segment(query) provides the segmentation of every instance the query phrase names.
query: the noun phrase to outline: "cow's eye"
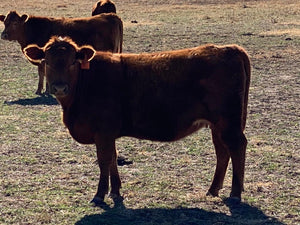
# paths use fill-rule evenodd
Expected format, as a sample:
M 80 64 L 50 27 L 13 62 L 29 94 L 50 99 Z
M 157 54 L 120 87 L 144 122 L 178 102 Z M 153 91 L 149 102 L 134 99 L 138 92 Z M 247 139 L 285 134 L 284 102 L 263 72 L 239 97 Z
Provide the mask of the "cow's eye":
M 77 61 L 78 60 L 75 60 L 69 65 L 72 66 L 76 65 Z

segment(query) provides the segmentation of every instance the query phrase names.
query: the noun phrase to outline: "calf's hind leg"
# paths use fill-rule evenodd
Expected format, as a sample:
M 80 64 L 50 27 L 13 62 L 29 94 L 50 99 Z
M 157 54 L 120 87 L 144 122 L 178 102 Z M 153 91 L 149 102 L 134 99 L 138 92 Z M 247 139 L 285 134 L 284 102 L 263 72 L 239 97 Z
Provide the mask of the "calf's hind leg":
M 232 185 L 230 197 L 237 198 L 235 199 L 241 200 L 241 194 L 243 190 L 244 175 L 245 167 L 245 158 L 246 152 L 247 140 L 242 130 L 240 125 L 234 127 L 234 123 L 230 123 L 229 122 L 230 126 L 228 129 L 224 129 L 220 134 L 220 140 L 227 149 L 231 159 L 232 163 L 232 168 L 233 172 L 232 179 Z
M 43 63 L 39 63 L 41 64 L 38 64 L 38 72 L 39 78 L 38 87 L 36 93 L 37 95 L 41 95 L 42 93 L 43 86 L 44 80 L 44 69 L 45 67 Z
M 218 196 L 219 192 L 219 190 L 223 187 L 223 183 L 226 172 L 227 169 L 230 156 L 229 152 L 225 145 L 223 143 L 220 137 L 220 133 L 219 133 L 214 129 L 212 129 L 212 138 L 215 148 L 216 155 L 217 159 L 217 163 L 213 180 L 211 185 L 207 193 L 207 195 Z
M 244 180 L 245 162 L 246 152 L 247 140 L 242 130 L 237 131 L 223 134 L 223 140 L 224 142 L 228 147 L 232 163 L 233 173 L 232 181 L 232 185 L 230 197 L 238 198 L 240 201 L 241 197 L 241 193 L 244 189 L 244 184 L 243 186 Z

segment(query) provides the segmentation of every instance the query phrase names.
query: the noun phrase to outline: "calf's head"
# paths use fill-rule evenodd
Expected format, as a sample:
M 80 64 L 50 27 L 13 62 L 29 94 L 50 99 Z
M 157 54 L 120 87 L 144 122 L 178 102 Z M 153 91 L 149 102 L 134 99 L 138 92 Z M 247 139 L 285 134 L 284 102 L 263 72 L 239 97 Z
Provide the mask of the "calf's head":
M 113 2 L 109 0 L 100 0 L 94 4 L 92 11 L 92 16 L 104 13 L 116 13 L 116 7 L 114 3 L 115 2 Z
M 4 40 L 19 40 L 21 39 L 24 32 L 24 23 L 28 20 L 29 16 L 25 14 L 21 16 L 15 11 L 10 11 L 6 16 L 2 15 L 0 15 L 0 21 L 4 22 L 5 29 L 3 31 L 1 35 L 1 38 Z
M 55 95 L 56 97 L 61 98 L 65 97 L 75 89 L 76 83 L 81 69 L 88 69 L 86 65 L 95 55 L 95 50 L 90 46 L 86 46 L 78 47 L 76 43 L 69 38 L 56 37 L 52 37 L 46 45 L 42 48 L 34 44 L 28 46 L 24 49 L 24 53 L 27 58 L 31 61 L 37 63 L 41 63 L 44 65 L 46 78 L 50 89 L 50 93 Z

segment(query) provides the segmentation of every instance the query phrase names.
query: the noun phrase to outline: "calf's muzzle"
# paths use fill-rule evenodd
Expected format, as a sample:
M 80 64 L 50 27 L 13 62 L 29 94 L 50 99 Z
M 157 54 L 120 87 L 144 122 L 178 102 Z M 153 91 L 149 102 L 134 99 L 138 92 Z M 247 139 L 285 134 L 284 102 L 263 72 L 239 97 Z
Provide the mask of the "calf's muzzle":
M 2 32 L 1 35 L 1 39 L 6 40 L 8 39 L 8 34 L 6 32 Z
M 60 84 L 52 84 L 51 87 L 50 92 L 51 90 L 51 94 L 54 94 L 56 96 L 66 96 L 69 92 L 69 86 L 66 84 L 58 83 Z

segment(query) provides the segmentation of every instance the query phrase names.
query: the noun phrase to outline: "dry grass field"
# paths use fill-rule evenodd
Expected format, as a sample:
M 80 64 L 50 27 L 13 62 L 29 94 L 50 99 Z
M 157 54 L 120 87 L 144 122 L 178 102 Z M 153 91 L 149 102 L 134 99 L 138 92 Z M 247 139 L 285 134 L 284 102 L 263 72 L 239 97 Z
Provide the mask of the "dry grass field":
M 231 205 L 226 199 L 230 192 L 231 180 L 231 168 L 229 168 L 220 197 L 214 198 L 205 196 L 213 175 L 216 160 L 209 130 L 204 129 L 180 141 L 172 143 L 162 143 L 126 138 L 122 138 L 117 141 L 117 148 L 134 163 L 119 168 L 123 186 L 121 191 L 125 199 L 123 204 L 115 205 L 108 198 L 106 207 L 102 208 L 92 207 L 89 203 L 95 193 L 99 174 L 94 146 L 77 144 L 70 136 L 61 121 L 61 110 L 54 97 L 41 97 L 34 94 L 38 83 L 37 68 L 28 62 L 22 54 L 18 43 L 0 40 L 0 224 L 74 224 L 79 225 L 90 224 L 118 225 L 125 224 L 163 225 L 230 224 L 300 224 L 300 28 L 300 2 L 296 0 L 223 0 L 188 0 L 184 1 L 166 0 L 115 0 L 117 12 L 124 21 L 124 52 L 147 52 L 185 48 L 207 43 L 226 44 L 235 43 L 244 47 L 249 53 L 252 63 L 252 78 L 248 108 L 249 112 L 246 133 L 248 140 L 245 181 L 245 190 L 241 205 Z M 62 17 L 82 17 L 91 15 L 93 0 L 10 0 L 1 0 L 1 15 L 11 10 L 29 14 Z M 0 32 L 4 29 L 3 23 L 0 23 Z

